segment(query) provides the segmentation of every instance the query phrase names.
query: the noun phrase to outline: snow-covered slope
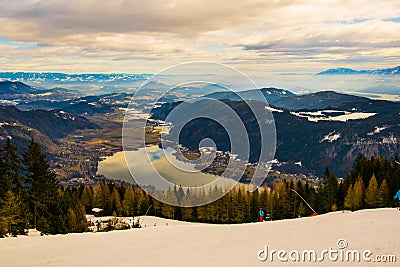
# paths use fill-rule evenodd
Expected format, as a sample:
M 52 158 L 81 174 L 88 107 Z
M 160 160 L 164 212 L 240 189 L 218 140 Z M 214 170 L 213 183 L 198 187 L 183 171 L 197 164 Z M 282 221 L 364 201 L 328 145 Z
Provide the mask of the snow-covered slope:
M 339 212 L 313 217 L 289 220 L 237 225 L 216 225 L 185 223 L 151 217 L 142 218 L 146 228 L 104 233 L 92 233 L 34 237 L 9 238 L 0 240 L 0 250 L 1 266 L 163 266 L 287 266 L 291 263 L 282 263 L 275 257 L 274 261 L 259 262 L 257 252 L 267 245 L 269 250 L 300 250 L 312 250 L 320 251 L 331 248 L 338 250 L 337 239 L 345 239 L 348 246 L 342 251 L 353 250 L 369 250 L 373 252 L 371 258 L 378 254 L 397 255 L 397 262 L 400 261 L 400 230 L 399 226 L 400 212 L 395 209 L 380 209 L 355 212 Z M 315 266 L 363 266 L 367 263 L 330 262 L 327 256 L 324 262 L 319 262 Z M 396 263 L 370 263 L 371 266 L 396 266 Z M 309 262 L 302 263 L 297 262 L 295 266 L 311 266 Z M 157 226 L 153 226 L 156 221 Z

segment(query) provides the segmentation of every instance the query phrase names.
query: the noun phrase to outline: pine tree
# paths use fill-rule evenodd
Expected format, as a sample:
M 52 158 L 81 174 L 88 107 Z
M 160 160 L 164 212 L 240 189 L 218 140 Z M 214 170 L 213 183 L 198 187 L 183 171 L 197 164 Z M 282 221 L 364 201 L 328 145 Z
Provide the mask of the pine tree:
M 45 232 L 52 234 L 66 233 L 67 231 L 66 227 L 65 222 L 59 220 L 64 215 L 65 211 L 64 209 L 65 209 L 62 205 L 63 200 L 63 196 L 58 192 L 63 190 L 57 190 L 57 196 L 56 201 L 53 201 L 47 205 L 47 216 L 41 216 L 41 217 L 46 219 L 40 219 L 44 224 L 47 227 Z
M 306 211 L 305 207 L 303 203 L 304 202 L 300 202 L 299 206 L 297 210 L 298 215 L 302 217 L 305 215 Z
M 4 197 L 6 192 L 11 189 L 20 196 L 22 194 L 23 186 L 22 178 L 20 175 L 20 158 L 17 154 L 17 146 L 12 145 L 10 137 L 9 139 L 8 137 L 5 146 L 1 149 L 0 154 L 0 198 Z
M 378 206 L 381 207 L 389 207 L 390 203 L 389 188 L 386 180 L 385 178 L 382 182 L 378 192 Z
M 24 233 L 24 228 L 20 229 L 17 229 L 17 226 L 20 225 L 23 220 L 22 209 L 21 210 L 22 205 L 21 200 L 10 188 L 0 202 L 0 231 L 0 236 L 8 233 L 14 235 Z
M 85 185 L 80 198 L 80 201 L 84 207 L 86 212 L 91 212 L 94 202 L 94 195 L 91 187 L 87 185 Z
M 0 216 L 0 237 L 4 237 L 8 232 L 9 228 L 8 227 L 7 218 L 2 216 Z
M 350 185 L 348 188 L 347 193 L 344 200 L 344 207 L 348 209 L 353 210 L 354 206 L 354 198 L 353 185 Z
M 135 197 L 133 189 L 130 186 L 126 188 L 124 196 L 122 203 L 123 211 L 124 215 L 129 216 L 134 216 L 135 208 L 134 210 L 135 205 L 134 200 L 135 202 Z
M 54 173 L 50 170 L 50 166 L 45 156 L 42 152 L 40 145 L 32 139 L 28 146 L 25 149 L 23 156 L 23 161 L 25 168 L 26 176 L 26 180 L 29 187 L 28 193 L 29 199 L 32 204 L 33 223 L 34 227 L 43 232 L 49 232 L 51 228 L 51 223 L 55 223 L 48 219 L 52 216 L 49 209 L 57 200 L 57 194 L 58 182 Z
M 66 216 L 65 216 L 62 214 L 58 214 L 57 220 L 58 224 L 58 233 L 63 234 L 69 233 L 68 232 L 68 228 L 66 224 Z
M 369 182 L 368 188 L 366 189 L 365 196 L 365 201 L 369 207 L 373 208 L 378 206 L 378 192 L 379 194 L 378 184 L 376 179 L 375 174 L 373 174 Z
M 112 192 L 112 209 L 116 214 L 116 215 L 120 216 L 122 213 L 122 206 L 119 193 L 117 189 L 115 187 Z
M 344 201 L 346 194 L 346 186 L 345 181 L 341 181 L 338 186 L 338 190 L 337 205 L 337 210 L 340 210 L 344 208 Z
M 68 232 L 77 232 L 78 229 L 76 216 L 74 210 L 70 207 L 67 212 L 66 219 L 67 229 L 68 227 Z
M 164 203 L 162 204 L 162 208 L 161 212 L 163 216 L 170 219 L 174 219 L 174 215 L 175 211 L 174 207 L 168 204 Z
M 356 185 L 355 184 L 355 183 L 358 179 L 359 178 L 364 179 L 361 177 L 371 177 L 373 173 L 369 174 L 370 170 L 369 171 L 368 165 L 370 165 L 369 162 L 364 155 L 360 154 L 356 159 L 354 164 L 353 169 L 351 173 L 352 179 L 352 184 Z M 367 182 L 369 181 L 365 181 L 364 184 Z
M 185 194 L 183 189 L 181 185 L 180 185 L 178 190 L 174 193 L 176 193 L 176 197 L 177 199 L 178 205 L 181 205 L 182 200 Z
M 86 214 L 84 206 L 79 202 L 77 202 L 74 209 L 75 211 L 76 221 L 76 225 L 77 227 L 76 232 L 83 232 L 87 231 L 88 227 L 87 226 Z
M 365 189 L 363 181 L 361 177 L 362 176 L 359 176 L 353 188 L 353 200 L 354 208 L 357 210 L 362 208 L 363 207 L 364 193 Z
M 112 211 L 112 197 L 108 184 L 102 181 L 99 185 L 95 186 L 94 191 L 94 206 L 100 208 L 104 209 L 104 214 L 107 215 L 111 215 Z
M 323 195 L 324 209 L 327 213 L 328 212 L 332 211 L 332 206 L 333 208 L 335 204 L 336 206 L 338 191 L 338 184 L 337 179 L 334 173 L 330 172 L 328 168 L 327 167 L 324 173 L 324 177 L 323 188 L 321 192 Z

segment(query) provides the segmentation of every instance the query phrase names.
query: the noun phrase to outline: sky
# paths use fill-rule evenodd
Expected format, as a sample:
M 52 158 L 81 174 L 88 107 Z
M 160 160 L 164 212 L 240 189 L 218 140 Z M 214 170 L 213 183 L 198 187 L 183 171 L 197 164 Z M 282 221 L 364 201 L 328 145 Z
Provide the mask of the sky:
M 373 69 L 399 66 L 400 53 L 400 0 L 377 1 L 363 0 L 294 1 L 262 0 L 179 0 L 175 1 L 159 0 L 134 1 L 118 0 L 113 1 L 77 0 L 0 0 L 0 71 L 41 71 L 75 73 L 88 73 L 93 72 L 156 73 L 169 66 L 190 61 L 213 61 L 229 65 L 251 75 L 273 72 L 286 74 L 295 73 L 315 73 L 329 68 L 346 67 L 357 69 Z

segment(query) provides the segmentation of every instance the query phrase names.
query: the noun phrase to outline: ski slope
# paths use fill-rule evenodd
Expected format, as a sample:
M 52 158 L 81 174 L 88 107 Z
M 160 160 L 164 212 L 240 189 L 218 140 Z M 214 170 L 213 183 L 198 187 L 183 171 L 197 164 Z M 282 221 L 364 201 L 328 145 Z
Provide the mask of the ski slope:
M 321 251 L 330 247 L 337 249 L 337 239 L 345 239 L 348 245 L 347 249 L 370 250 L 375 254 L 397 255 L 397 263 L 371 263 L 367 266 L 398 266 L 400 259 L 400 212 L 395 209 L 379 209 L 354 212 L 338 212 L 312 217 L 268 222 L 237 225 L 216 225 L 182 222 L 147 216 L 141 218 L 144 228 L 104 233 L 91 233 L 48 236 L 10 238 L 0 239 L 0 266 L 162 266 L 289 266 L 290 262 L 282 263 L 276 258 L 272 261 L 259 261 L 257 253 L 267 245 L 269 249 L 290 251 L 311 249 Z M 332 262 L 327 260 L 318 263 L 294 262 L 294 266 L 363 266 L 367 263 Z

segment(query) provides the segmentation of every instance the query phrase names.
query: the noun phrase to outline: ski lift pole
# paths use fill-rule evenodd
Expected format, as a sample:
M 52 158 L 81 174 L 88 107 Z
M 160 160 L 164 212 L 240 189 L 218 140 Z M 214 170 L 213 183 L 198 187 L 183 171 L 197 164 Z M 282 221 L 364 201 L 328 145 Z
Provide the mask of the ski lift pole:
M 307 205 L 314 213 L 314 214 L 318 214 L 317 213 L 305 199 L 295 190 L 293 189 L 289 189 L 292 191 L 296 193 Z
M 149 211 L 152 206 L 153 205 L 150 205 L 147 210 L 144 216 L 148 216 L 147 215 Z M 144 220 L 144 218 L 140 224 L 140 226 L 141 226 Z
M 146 217 L 149 211 L 152 206 L 153 205 L 150 205 L 147 210 L 145 214 Z

